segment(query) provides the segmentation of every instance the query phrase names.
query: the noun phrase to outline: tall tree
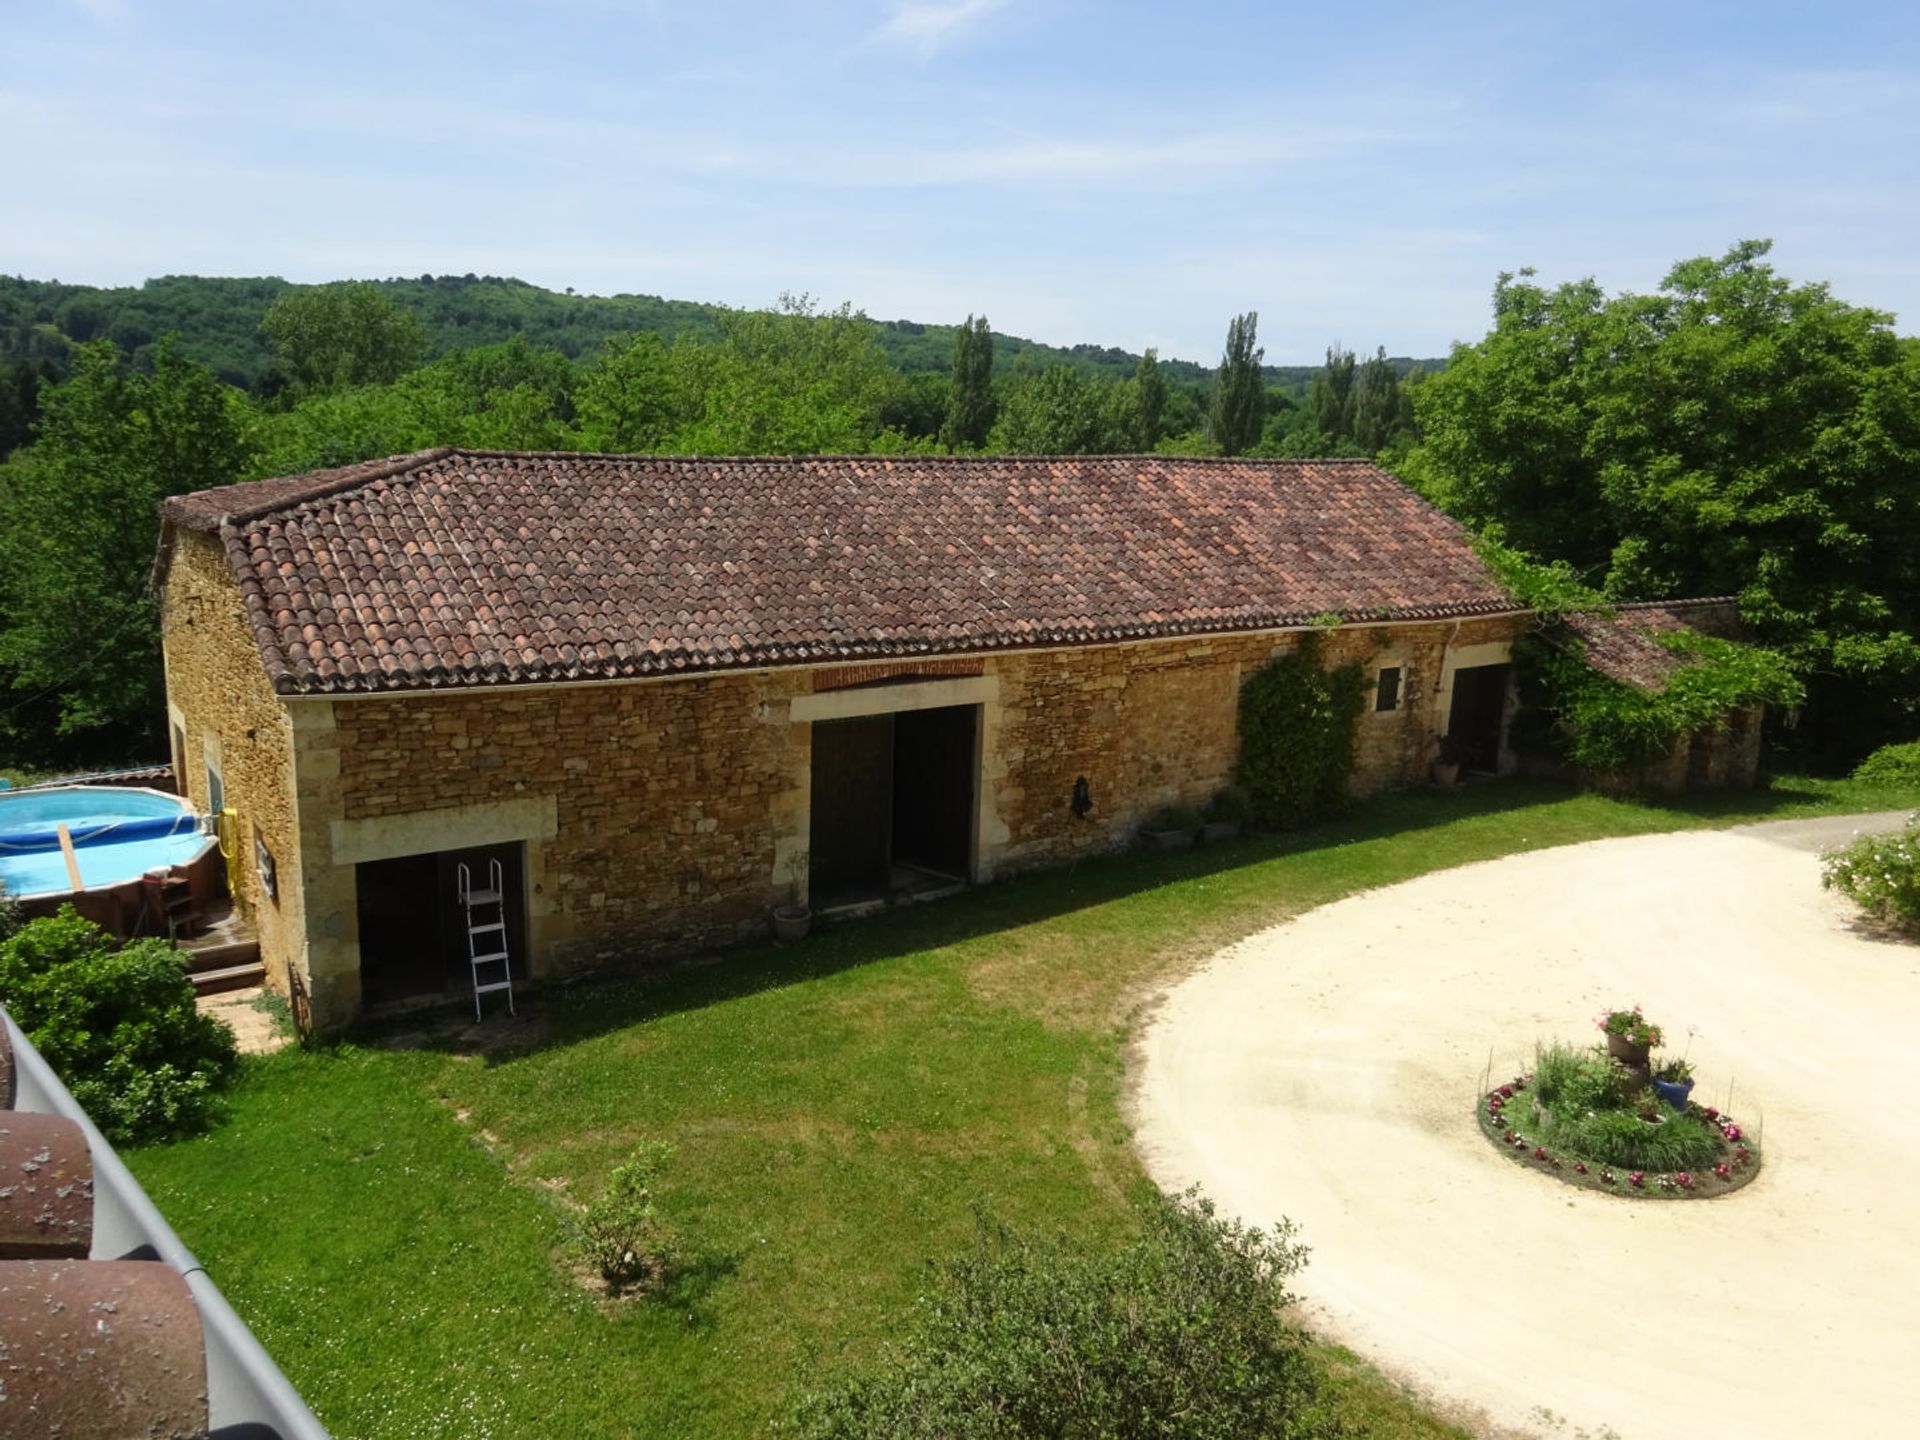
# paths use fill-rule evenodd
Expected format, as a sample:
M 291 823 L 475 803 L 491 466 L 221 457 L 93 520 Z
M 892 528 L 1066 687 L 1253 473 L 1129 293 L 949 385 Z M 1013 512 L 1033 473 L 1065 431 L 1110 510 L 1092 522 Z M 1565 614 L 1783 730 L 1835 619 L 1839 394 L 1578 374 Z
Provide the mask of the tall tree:
M 1371 455 L 1379 452 L 1411 425 L 1410 400 L 1384 348 L 1380 346 L 1375 355 L 1360 365 L 1353 381 L 1349 437 L 1362 452 Z
M 942 439 L 953 448 L 977 448 L 985 443 L 996 416 L 992 382 L 993 358 L 992 337 L 986 315 L 969 316 L 957 333 L 953 355 L 948 411 Z
M 1810 673 L 1803 735 L 1836 759 L 1920 725 L 1920 360 L 1894 336 L 1890 315 L 1837 301 L 1824 285 L 1794 285 L 1765 263 L 1768 243 L 1751 241 L 1674 266 L 1656 294 L 1609 297 L 1590 279 L 1545 290 L 1524 273 L 1499 277 L 1492 332 L 1478 344 L 1457 346 L 1447 368 L 1415 391 L 1424 441 L 1407 457 L 1407 477 L 1471 524 L 1500 526 L 1506 540 L 1543 558 L 1568 560 L 1620 599 L 1732 593 L 1764 642 L 1785 652 Z
M 1351 438 L 1353 433 L 1356 363 L 1355 353 L 1336 342 L 1327 348 L 1324 368 L 1314 378 L 1310 392 L 1310 407 L 1315 424 L 1328 441 L 1335 442 Z
M 416 366 L 425 352 L 425 331 L 420 319 L 370 282 L 349 282 L 288 290 L 266 310 L 261 326 L 287 375 L 301 388 L 319 390 L 392 382 Z
M 1250 311 L 1231 320 L 1223 358 L 1217 375 L 1209 421 L 1210 434 L 1224 455 L 1238 455 L 1258 442 L 1261 436 L 1265 412 L 1265 385 L 1261 367 L 1264 350 L 1256 345 L 1258 312 Z
M 239 418 L 244 398 L 220 385 L 206 367 L 186 360 L 165 340 L 154 350 L 151 373 L 126 373 L 114 343 L 102 339 L 77 348 L 69 379 L 42 392 L 37 439 L 0 470 L 0 679 L 11 694 L 0 700 L 0 729 L 23 757 L 58 763 L 143 751 L 161 731 L 159 644 L 149 578 L 158 530 L 158 504 L 167 495 L 233 482 L 244 468 Z
M 1124 404 L 1124 417 L 1113 428 L 1123 444 L 1142 454 L 1153 449 L 1161 437 L 1168 396 L 1168 386 L 1159 364 L 1156 350 L 1150 347 L 1142 355 L 1130 380 L 1118 389 Z

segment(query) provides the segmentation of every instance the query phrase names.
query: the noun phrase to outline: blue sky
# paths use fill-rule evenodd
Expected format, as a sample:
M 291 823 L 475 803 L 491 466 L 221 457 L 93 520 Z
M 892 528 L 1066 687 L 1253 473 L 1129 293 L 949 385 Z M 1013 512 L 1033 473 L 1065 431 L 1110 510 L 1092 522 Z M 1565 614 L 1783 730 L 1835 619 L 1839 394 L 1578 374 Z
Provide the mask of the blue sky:
M 0 115 L 13 139 L 0 163 L 0 271 L 114 284 L 166 273 L 279 274 L 296 280 L 474 271 L 575 288 L 760 305 L 791 289 L 888 317 L 949 321 L 983 310 L 997 328 L 1060 343 L 1089 341 L 1214 362 L 1231 313 L 1256 308 L 1270 362 L 1315 361 L 1330 340 L 1424 356 L 1484 333 L 1496 273 L 1529 264 L 1553 281 L 1591 274 L 1612 289 L 1651 289 L 1673 260 L 1770 235 L 1782 271 L 1920 322 L 1920 5 L 1662 4 L 1122 5 L 1073 0 L 865 0 L 812 5 L 640 0 L 383 0 L 6 0 Z

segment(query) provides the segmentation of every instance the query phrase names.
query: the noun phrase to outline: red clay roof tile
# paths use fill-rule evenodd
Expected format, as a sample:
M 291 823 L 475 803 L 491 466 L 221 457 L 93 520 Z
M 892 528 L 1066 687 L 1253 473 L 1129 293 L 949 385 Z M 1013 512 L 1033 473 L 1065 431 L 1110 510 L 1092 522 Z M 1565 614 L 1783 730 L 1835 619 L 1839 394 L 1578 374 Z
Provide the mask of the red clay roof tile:
M 1285 627 L 1337 612 L 1353 619 L 1436 619 L 1518 609 L 1477 560 L 1464 529 L 1373 465 L 1356 461 L 1201 460 L 1162 456 L 698 458 L 436 451 L 341 469 L 198 492 L 166 501 L 168 520 L 222 537 L 270 678 L 281 694 L 363 692 L 594 679 L 959 653 Z

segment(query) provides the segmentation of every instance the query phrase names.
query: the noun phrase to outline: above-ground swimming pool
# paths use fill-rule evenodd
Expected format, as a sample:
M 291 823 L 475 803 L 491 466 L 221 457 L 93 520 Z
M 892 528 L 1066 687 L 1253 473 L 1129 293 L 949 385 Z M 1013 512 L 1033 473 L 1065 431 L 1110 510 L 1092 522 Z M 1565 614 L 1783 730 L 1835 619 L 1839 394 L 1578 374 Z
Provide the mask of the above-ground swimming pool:
M 91 889 L 138 881 L 149 868 L 186 866 L 215 842 L 199 829 L 199 819 L 188 803 L 177 797 L 145 788 L 72 786 L 0 793 L 0 883 L 10 895 L 23 898 L 71 891 L 71 884 L 57 829 L 64 824 L 72 840 L 84 887 Z

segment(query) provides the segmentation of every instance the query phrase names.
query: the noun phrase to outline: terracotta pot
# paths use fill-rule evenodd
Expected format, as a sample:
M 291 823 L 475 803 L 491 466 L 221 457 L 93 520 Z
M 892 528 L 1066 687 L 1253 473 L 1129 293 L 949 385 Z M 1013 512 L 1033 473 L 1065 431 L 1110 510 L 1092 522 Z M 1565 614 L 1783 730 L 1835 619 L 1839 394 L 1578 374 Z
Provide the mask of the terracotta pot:
M 1443 788 L 1450 788 L 1456 785 L 1459 779 L 1460 767 L 1459 763 L 1435 761 L 1432 767 L 1432 774 L 1435 784 Z
M 811 913 L 809 907 L 788 905 L 776 907 L 773 912 L 773 926 L 776 937 L 783 941 L 796 941 L 804 939 L 810 931 Z
M 1647 1065 L 1651 1046 L 1647 1044 L 1633 1042 L 1624 1036 L 1608 1033 L 1606 1037 L 1607 1048 L 1611 1055 L 1631 1067 Z

